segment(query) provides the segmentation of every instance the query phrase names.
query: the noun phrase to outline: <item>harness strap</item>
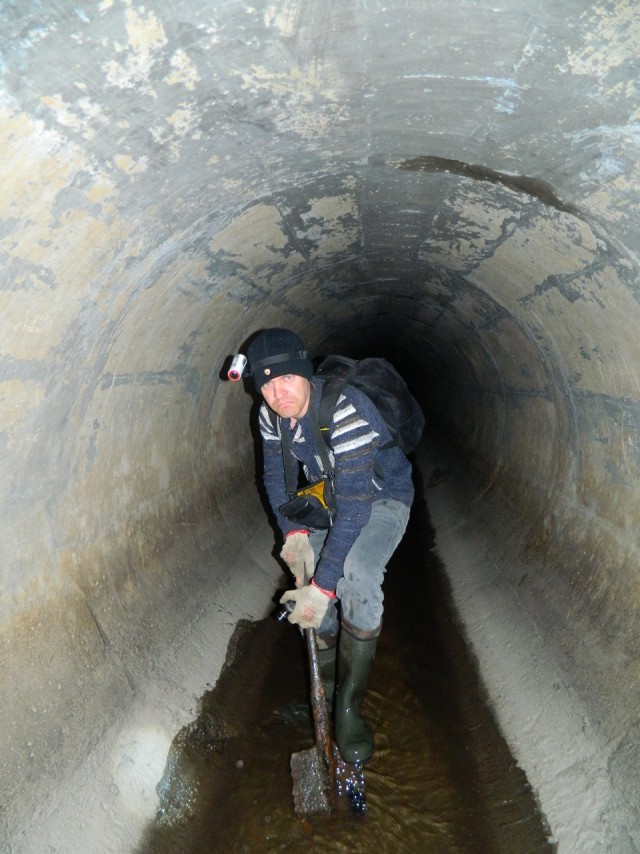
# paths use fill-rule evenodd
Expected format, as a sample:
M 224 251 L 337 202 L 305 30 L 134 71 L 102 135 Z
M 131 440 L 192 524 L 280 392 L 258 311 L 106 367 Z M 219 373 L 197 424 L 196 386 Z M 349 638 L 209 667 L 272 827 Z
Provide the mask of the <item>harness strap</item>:
M 278 425 L 281 441 L 285 481 L 285 489 L 290 498 L 295 495 L 298 485 L 298 462 L 293 453 L 292 444 L 288 424 L 282 423 L 284 419 L 278 418 Z

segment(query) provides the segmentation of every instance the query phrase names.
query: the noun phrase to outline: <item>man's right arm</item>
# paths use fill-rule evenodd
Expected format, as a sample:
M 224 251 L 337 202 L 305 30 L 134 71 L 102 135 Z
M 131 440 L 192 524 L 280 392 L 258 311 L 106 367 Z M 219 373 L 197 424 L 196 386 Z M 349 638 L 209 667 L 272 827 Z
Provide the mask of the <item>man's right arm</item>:
M 277 417 L 271 413 L 266 404 L 262 404 L 260 411 L 259 422 L 262 440 L 264 464 L 263 469 L 263 480 L 267 495 L 278 525 L 284 537 L 290 532 L 301 529 L 299 523 L 291 522 L 281 515 L 278 508 L 288 500 L 286 489 L 281 439 L 278 430 Z

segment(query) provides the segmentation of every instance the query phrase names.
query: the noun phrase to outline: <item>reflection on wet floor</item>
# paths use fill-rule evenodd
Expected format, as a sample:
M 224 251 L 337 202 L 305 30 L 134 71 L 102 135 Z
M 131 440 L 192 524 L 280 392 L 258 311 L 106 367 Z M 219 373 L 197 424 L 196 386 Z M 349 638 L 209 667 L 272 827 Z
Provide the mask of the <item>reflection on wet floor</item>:
M 417 498 L 407 535 L 390 564 L 385 585 L 385 617 L 364 711 L 377 737 L 375 755 L 365 769 L 367 810 L 364 816 L 341 810 L 329 816 L 296 817 L 293 808 L 290 754 L 313 746 L 312 720 L 308 708 L 304 645 L 296 628 L 270 620 L 239 624 L 228 651 L 227 662 L 215 688 L 202 698 L 199 718 L 176 738 L 165 776 L 159 787 L 163 811 L 138 847 L 138 854 L 217 852 L 408 852 L 444 852 L 454 854 L 534 854 L 555 850 L 547 840 L 547 830 L 523 773 L 517 768 L 488 711 L 472 663 L 451 614 L 445 576 L 430 549 L 434 543 L 424 502 Z

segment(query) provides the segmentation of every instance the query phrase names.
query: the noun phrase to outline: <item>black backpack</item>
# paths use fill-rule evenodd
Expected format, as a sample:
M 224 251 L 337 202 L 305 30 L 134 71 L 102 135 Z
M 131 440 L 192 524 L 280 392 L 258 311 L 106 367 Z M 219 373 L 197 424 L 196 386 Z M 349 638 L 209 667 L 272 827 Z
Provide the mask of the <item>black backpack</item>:
M 397 446 L 407 454 L 413 452 L 419 444 L 425 424 L 424 414 L 399 373 L 386 359 L 373 357 L 357 360 L 341 356 L 333 355 L 325 358 L 314 373 L 325 380 L 319 411 L 320 430 L 327 436 L 333 411 L 344 386 L 348 384 L 364 393 L 375 404 L 393 439 L 385 447 Z
M 290 500 L 279 508 L 284 517 L 314 529 L 325 529 L 331 525 L 335 508 L 333 493 L 333 471 L 328 452 L 331 446 L 329 440 L 331 418 L 343 388 L 347 384 L 360 390 L 375 404 L 392 437 L 381 447 L 386 448 L 397 446 L 407 454 L 415 450 L 421 438 L 425 423 L 423 412 L 402 378 L 391 364 L 383 358 L 371 357 L 359 361 L 340 356 L 329 356 L 324 359 L 315 372 L 324 382 L 318 420 L 311 418 L 311 425 L 324 474 L 321 500 L 315 493 L 318 483 L 298 490 L 299 465 L 292 452 L 291 439 L 287 430 L 281 431 L 281 435 L 286 491 Z

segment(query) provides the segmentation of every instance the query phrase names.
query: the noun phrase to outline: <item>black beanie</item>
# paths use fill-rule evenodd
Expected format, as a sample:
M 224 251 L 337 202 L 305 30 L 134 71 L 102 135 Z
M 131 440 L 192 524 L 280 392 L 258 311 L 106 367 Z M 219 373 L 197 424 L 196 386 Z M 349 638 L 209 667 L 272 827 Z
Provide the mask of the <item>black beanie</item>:
M 289 374 L 298 375 L 310 380 L 313 375 L 313 365 L 304 347 L 302 340 L 292 331 L 282 328 L 270 328 L 260 333 L 249 345 L 247 355 L 256 390 L 260 392 L 263 384 L 276 377 Z

